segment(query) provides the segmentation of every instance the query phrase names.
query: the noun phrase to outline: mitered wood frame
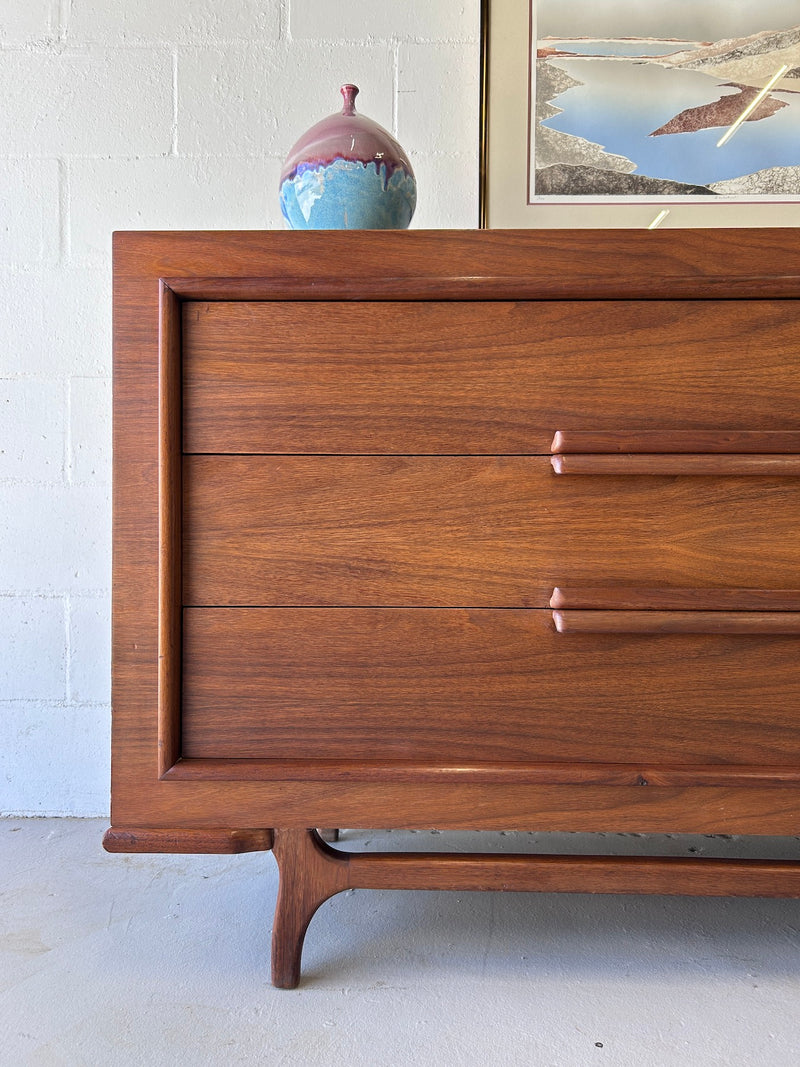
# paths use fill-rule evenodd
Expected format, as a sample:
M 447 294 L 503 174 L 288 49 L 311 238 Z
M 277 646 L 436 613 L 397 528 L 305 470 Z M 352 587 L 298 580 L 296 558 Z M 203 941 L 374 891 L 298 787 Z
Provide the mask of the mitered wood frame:
M 182 541 L 182 477 L 181 302 L 177 293 L 160 279 L 159 364 L 158 504 L 159 512 L 159 606 L 158 753 L 158 773 L 162 775 L 180 759 L 182 611 L 181 545 Z
M 374 767 L 337 762 L 181 760 L 180 748 L 180 304 L 185 300 L 354 300 L 777 299 L 800 297 L 800 254 L 791 235 L 775 231 L 713 231 L 604 234 L 602 249 L 595 235 L 496 231 L 460 234 L 414 231 L 401 234 L 209 234 L 117 234 L 115 240 L 115 507 L 114 742 L 113 817 L 116 826 L 163 830 L 250 827 L 261 823 L 300 828 L 316 825 L 425 826 L 480 828 L 786 833 L 798 832 L 797 769 L 750 767 L 582 767 L 489 765 L 478 762 L 450 767 L 397 762 Z

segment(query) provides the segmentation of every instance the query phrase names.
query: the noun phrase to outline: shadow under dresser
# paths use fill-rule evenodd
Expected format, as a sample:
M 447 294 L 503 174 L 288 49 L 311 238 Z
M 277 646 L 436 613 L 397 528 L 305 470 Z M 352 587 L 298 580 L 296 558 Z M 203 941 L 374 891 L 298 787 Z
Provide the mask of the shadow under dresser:
M 296 986 L 305 927 L 321 901 L 348 887 L 776 895 L 800 896 L 800 865 L 791 861 L 709 858 L 344 852 L 324 843 L 314 827 L 800 835 L 800 370 L 800 246 L 792 229 L 678 231 L 133 232 L 114 235 L 114 545 L 112 826 L 103 840 L 109 851 L 232 852 L 274 849 L 281 875 L 273 938 L 273 981 Z

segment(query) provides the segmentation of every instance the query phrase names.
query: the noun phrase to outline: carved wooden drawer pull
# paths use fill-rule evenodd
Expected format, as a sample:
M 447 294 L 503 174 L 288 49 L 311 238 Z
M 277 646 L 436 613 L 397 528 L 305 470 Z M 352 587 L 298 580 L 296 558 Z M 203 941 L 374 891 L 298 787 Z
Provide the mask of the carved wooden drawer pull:
M 558 633 L 630 633 L 653 634 L 743 634 L 800 635 L 800 612 L 754 612 L 686 611 L 557 610 L 552 613 Z
M 627 588 L 556 587 L 550 600 L 556 630 L 560 633 L 726 634 L 800 634 L 800 590 Z
M 710 453 L 749 454 L 755 453 L 784 454 L 800 453 L 800 431 L 792 430 L 764 431 L 736 430 L 670 430 L 594 431 L 567 430 L 555 432 L 550 451 L 555 454 L 598 453 Z
M 606 610 L 717 611 L 742 612 L 800 612 L 800 589 L 709 588 L 568 586 L 555 587 L 548 605 L 554 609 Z
M 551 463 L 556 474 L 566 474 L 762 476 L 794 476 L 800 474 L 800 431 L 751 431 L 741 430 L 719 431 L 574 431 L 556 431 L 551 446 Z
M 722 476 L 800 476 L 800 456 L 759 454 L 743 455 L 685 454 L 581 454 L 577 455 L 552 455 L 551 462 L 555 473 L 561 475 L 690 475 Z

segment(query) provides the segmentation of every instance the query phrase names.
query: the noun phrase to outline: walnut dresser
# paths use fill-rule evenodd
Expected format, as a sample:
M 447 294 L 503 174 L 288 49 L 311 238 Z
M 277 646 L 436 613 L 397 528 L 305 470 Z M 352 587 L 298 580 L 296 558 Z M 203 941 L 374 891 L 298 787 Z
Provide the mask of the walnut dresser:
M 273 849 L 281 872 L 273 939 L 273 981 L 296 986 L 305 927 L 321 901 L 348 887 L 800 895 L 800 866 L 792 862 L 663 857 L 354 854 L 329 847 L 312 827 L 491 829 L 794 835 L 800 832 L 800 247 L 796 230 L 506 231 L 120 233 L 115 236 L 115 396 L 113 758 L 111 851 L 228 852 Z

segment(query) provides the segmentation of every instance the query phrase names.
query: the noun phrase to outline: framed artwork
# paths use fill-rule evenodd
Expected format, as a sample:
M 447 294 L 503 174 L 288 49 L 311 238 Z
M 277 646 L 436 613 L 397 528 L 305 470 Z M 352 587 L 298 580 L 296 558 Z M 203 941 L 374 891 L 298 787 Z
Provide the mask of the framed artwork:
M 481 225 L 491 227 L 660 227 L 800 226 L 800 0 L 511 0 L 482 0 L 481 155 Z

